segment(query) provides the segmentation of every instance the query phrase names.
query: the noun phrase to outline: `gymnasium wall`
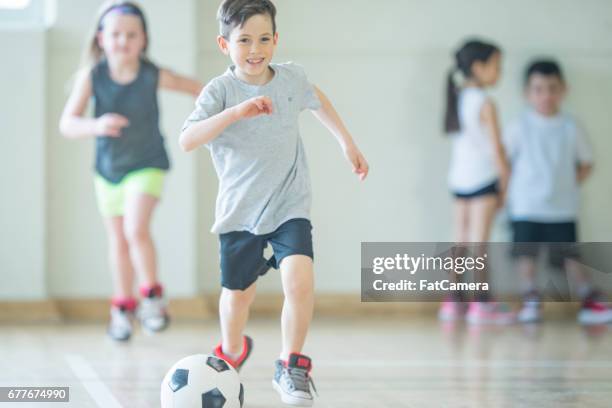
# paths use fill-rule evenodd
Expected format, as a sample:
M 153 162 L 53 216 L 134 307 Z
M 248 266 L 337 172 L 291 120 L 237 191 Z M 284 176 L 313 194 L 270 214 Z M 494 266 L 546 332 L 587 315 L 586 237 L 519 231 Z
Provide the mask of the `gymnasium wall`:
M 358 292 L 360 285 L 360 241 L 451 241 L 452 204 L 445 183 L 450 143 L 440 134 L 444 77 L 451 64 L 451 50 L 467 35 L 481 35 L 500 43 L 504 50 L 504 76 L 494 93 L 504 124 L 521 110 L 521 74 L 527 60 L 539 54 L 561 59 L 571 86 L 567 107 L 581 119 L 591 135 L 597 161 L 595 174 L 585 187 L 580 229 L 584 241 L 612 241 L 612 220 L 608 210 L 612 205 L 612 163 L 605 154 L 612 150 L 612 123 L 609 112 L 612 100 L 612 2 L 605 0 L 556 0 L 497 2 L 486 0 L 387 0 L 375 2 L 363 0 L 277 0 L 280 41 L 276 61 L 294 60 L 304 66 L 312 81 L 328 94 L 371 163 L 371 175 L 365 183 L 357 182 L 334 139 L 308 112 L 302 116 L 302 133 L 309 158 L 314 193 L 312 218 L 314 227 L 317 285 L 319 292 Z M 106 297 L 111 290 L 107 269 L 105 232 L 94 201 L 91 171 L 93 155 L 93 141 L 69 141 L 58 135 L 57 124 L 86 36 L 92 25 L 98 0 L 57 0 L 57 22 L 45 32 L 0 32 L 2 92 L 0 98 L 3 191 L 0 212 L 3 230 L 0 245 L 0 299 L 22 299 L 56 297 Z M 163 93 L 161 100 L 163 128 L 174 164 L 154 226 L 159 250 L 162 276 L 172 297 L 219 291 L 217 238 L 208 232 L 212 223 L 217 183 L 206 149 L 188 155 L 179 151 L 176 141 L 182 122 L 194 106 L 191 98 Z M 143 0 L 150 22 L 153 60 L 184 73 L 196 74 L 204 81 L 222 73 L 229 61 L 216 50 L 216 1 L 176 0 Z M 503 215 L 497 220 L 494 236 L 498 241 L 509 238 Z M 269 277 L 260 282 L 261 291 L 279 292 L 279 279 Z

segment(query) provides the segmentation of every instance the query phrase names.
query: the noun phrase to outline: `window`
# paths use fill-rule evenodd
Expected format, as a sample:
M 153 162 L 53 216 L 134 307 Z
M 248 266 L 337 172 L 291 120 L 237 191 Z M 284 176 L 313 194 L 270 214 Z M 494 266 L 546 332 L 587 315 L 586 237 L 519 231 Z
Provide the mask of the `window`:
M 0 0 L 0 29 L 43 29 L 51 25 L 54 20 L 56 7 L 55 0 Z

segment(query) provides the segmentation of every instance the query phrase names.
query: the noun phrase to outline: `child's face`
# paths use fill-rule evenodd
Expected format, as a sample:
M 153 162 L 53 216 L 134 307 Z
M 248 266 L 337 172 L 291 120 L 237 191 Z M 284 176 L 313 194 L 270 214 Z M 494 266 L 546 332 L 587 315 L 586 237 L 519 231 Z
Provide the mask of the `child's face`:
M 539 113 L 546 116 L 554 115 L 558 113 L 566 93 L 566 87 L 563 81 L 557 75 L 545 75 L 538 73 L 534 73 L 529 78 L 525 90 L 525 96 L 529 104 Z
M 98 35 L 98 42 L 108 59 L 129 60 L 138 59 L 145 47 L 146 43 L 146 36 L 140 19 L 138 16 L 115 13 L 111 12 L 110 14 L 104 17 L 103 25 L 103 29 Z
M 278 40 L 278 33 L 273 33 L 273 24 L 270 16 L 266 14 L 259 14 L 251 17 L 246 21 L 242 27 L 237 26 L 232 30 L 228 39 L 223 38 L 222 36 L 218 37 L 219 46 L 223 53 L 229 56 L 236 67 L 236 73 L 239 77 L 247 82 L 252 82 L 256 83 L 268 75 L 268 66 L 272 59 Z
M 495 52 L 488 60 L 484 62 L 478 61 L 474 62 L 471 69 L 473 75 L 480 85 L 485 86 L 492 86 L 496 84 L 500 77 L 501 73 L 501 52 Z

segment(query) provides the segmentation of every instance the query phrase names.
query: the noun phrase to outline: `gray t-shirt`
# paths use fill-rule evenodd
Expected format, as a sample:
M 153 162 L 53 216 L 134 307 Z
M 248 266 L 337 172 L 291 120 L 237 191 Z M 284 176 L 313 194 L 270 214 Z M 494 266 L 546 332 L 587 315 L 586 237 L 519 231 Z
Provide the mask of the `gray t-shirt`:
M 232 66 L 222 75 L 212 80 L 203 90 L 196 102 L 196 108 L 183 125 L 183 131 L 194 123 L 208 118 L 253 97 L 266 96 L 273 101 L 273 114 L 241 120 L 227 127 L 221 134 L 206 145 L 210 151 L 219 182 L 215 222 L 211 231 L 220 234 L 235 231 L 246 231 L 259 235 L 271 232 L 290 219 L 303 218 L 309 219 L 311 199 L 311 188 L 305 152 L 299 132 L 298 116 L 305 109 L 316 110 L 322 107 L 313 87 L 308 81 L 303 68 L 292 63 L 270 64 L 275 76 L 266 84 L 261 86 L 247 84 L 236 77 Z
M 545 117 L 532 110 L 527 110 L 505 130 L 504 141 L 512 166 L 512 170 L 508 190 L 508 205 L 510 216 L 513 221 L 552 222 L 570 222 L 577 220 L 579 205 L 579 186 L 577 181 L 576 168 L 577 164 L 593 163 L 593 154 L 585 131 L 571 116 L 561 113 L 552 117 Z

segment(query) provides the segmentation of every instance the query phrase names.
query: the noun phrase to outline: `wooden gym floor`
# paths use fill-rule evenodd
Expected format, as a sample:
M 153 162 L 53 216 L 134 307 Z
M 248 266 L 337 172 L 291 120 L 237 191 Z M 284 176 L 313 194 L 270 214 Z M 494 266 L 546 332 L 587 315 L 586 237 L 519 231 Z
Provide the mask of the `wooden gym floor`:
M 538 326 L 480 327 L 441 324 L 433 319 L 371 318 L 316 318 L 304 352 L 313 357 L 313 376 L 320 395 L 315 406 L 331 408 L 390 407 L 612 407 L 612 327 L 581 328 L 572 320 L 555 319 Z M 209 352 L 219 338 L 216 319 L 174 324 L 167 332 L 149 337 L 138 330 L 129 344 L 115 344 L 105 338 L 103 324 L 5 324 L 0 326 L 0 386 L 69 386 L 71 403 L 0 403 L 0 408 L 7 406 L 24 407 L 133 408 L 159 407 L 159 387 L 166 370 L 176 361 L 186 355 Z M 270 386 L 274 360 L 277 356 L 280 334 L 277 319 L 258 318 L 250 321 L 248 333 L 255 339 L 255 348 L 251 359 L 240 374 L 246 390 L 246 408 L 271 408 L 283 406 Z

